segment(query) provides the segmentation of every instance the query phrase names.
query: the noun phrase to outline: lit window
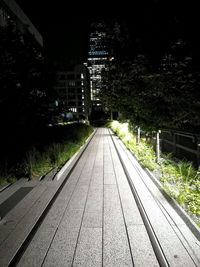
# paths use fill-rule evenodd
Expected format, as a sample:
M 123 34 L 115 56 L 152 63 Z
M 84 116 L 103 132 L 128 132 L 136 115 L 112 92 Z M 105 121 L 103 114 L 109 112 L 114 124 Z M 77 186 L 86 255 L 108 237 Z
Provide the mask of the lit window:
M 71 107 L 73 108 L 68 109 L 73 112 L 77 112 L 77 108 L 75 107 Z
M 75 81 L 69 81 L 69 86 L 75 86 Z

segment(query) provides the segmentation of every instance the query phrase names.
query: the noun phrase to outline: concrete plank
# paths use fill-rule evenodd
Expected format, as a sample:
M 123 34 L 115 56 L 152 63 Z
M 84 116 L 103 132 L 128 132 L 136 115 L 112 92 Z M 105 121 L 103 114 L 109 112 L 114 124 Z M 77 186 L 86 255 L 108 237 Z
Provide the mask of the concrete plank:
M 200 266 L 200 243 L 197 239 L 191 232 L 187 226 L 183 225 L 179 225 L 177 226 L 173 226 L 174 230 L 179 237 L 181 241 L 189 253 L 191 257 L 197 266 Z
M 96 211 L 92 211 L 94 212 L 85 212 L 84 214 L 82 227 L 89 228 L 101 228 L 102 226 L 102 212 Z
M 115 170 L 117 182 L 124 214 L 125 221 L 127 226 L 127 232 L 129 237 L 134 266 L 159 266 L 158 262 L 153 249 L 148 235 L 142 219 L 136 203 L 132 193 L 123 169 L 115 149 L 114 148 L 113 143 L 109 139 L 109 144 L 113 162 L 113 165 Z
M 97 173 L 92 175 L 90 187 L 98 187 L 102 188 L 103 186 L 103 174 L 101 173 Z
M 144 223 L 141 216 L 134 198 L 133 197 L 132 193 L 130 190 L 130 188 L 121 188 L 119 185 L 119 190 L 122 203 L 123 210 L 126 223 L 127 226 L 134 225 L 143 225 Z
M 16 266 L 21 267 L 26 267 L 24 266 L 33 267 L 41 267 L 43 262 L 50 245 L 55 233 L 55 231 L 53 228 L 49 229 L 45 229 L 44 227 L 39 229 L 24 253 L 19 261 Z
M 7 199 L 2 203 L 0 205 L 0 219 L 1 219 L 15 207 L 19 202 L 23 200 L 23 198 L 34 188 L 32 187 L 21 187 Z
M 86 211 L 89 212 L 97 211 L 102 212 L 103 204 L 103 188 L 101 187 L 90 187 L 88 194 L 86 206 Z
M 131 225 L 133 226 L 128 226 L 128 233 L 130 241 L 131 249 L 133 257 L 134 265 L 135 267 L 148 266 L 152 266 L 150 267 L 156 266 L 160 266 L 158 262 L 153 249 L 144 225 Z
M 43 194 L 43 196 L 35 202 L 32 208 L 31 208 L 17 225 L 10 235 L 4 241 L 1 245 L 0 248 L 0 266 L 7 266 L 10 262 L 10 261 L 16 253 L 28 235 L 46 207 L 55 192 L 55 188 L 51 188 Z
M 130 267 L 134 266 L 133 264 L 129 246 L 127 237 L 124 226 L 121 226 L 116 223 L 117 224 L 109 224 L 108 226 L 107 222 L 105 225 L 104 223 L 103 244 L 103 266 L 110 266 L 114 267 L 123 266 L 130 266 Z
M 51 208 L 46 215 L 45 218 L 42 223 L 40 227 L 41 228 L 49 229 L 50 228 L 57 228 L 63 216 L 66 209 L 66 204 L 62 202 L 64 201 L 62 199 L 55 202 L 54 202 Z
M 93 172 L 90 171 L 84 171 L 81 175 L 78 181 L 78 184 L 81 185 L 88 185 L 89 187 L 91 177 L 91 173 Z
M 48 222 L 50 218 L 46 217 L 45 218 L 40 227 L 36 233 L 33 238 L 19 262 L 17 266 L 32 266 L 37 267 L 41 266 L 50 248 L 51 252 L 59 251 L 61 245 L 58 240 L 61 240 L 64 244 L 64 240 L 60 237 L 65 231 L 69 232 L 69 228 L 74 229 L 75 233 L 70 235 L 71 236 L 70 241 L 75 240 L 73 243 L 75 248 L 76 240 L 77 239 L 73 237 L 77 237 L 81 222 L 83 212 L 79 210 L 74 211 L 69 211 L 64 214 L 62 219 L 59 217 L 60 221 L 50 227 L 49 226 L 50 223 Z M 52 266 L 58 260 L 56 256 L 51 258 L 51 256 L 47 255 L 48 259 L 45 261 L 48 261 L 48 264 L 53 264 L 49 266 Z M 71 255 L 71 259 L 72 261 L 73 250 L 67 255 Z M 61 257 L 61 254 L 65 259 L 64 253 L 59 252 Z
M 5 228 L 1 227 L 0 230 L 0 240 L 1 240 L 0 244 L 4 242 L 7 237 L 8 237 L 11 232 L 11 230 L 8 226 L 8 228 Z M 9 224 L 9 220 L 7 223 Z
M 118 187 L 121 200 L 125 219 L 126 223 L 127 226 L 140 224 L 144 224 L 137 206 L 136 202 L 134 198 L 123 169 L 115 149 L 114 149 L 113 145 L 110 141 L 109 143 L 110 149 L 113 161 L 113 165 L 115 170 L 117 183 L 118 183 Z
M 133 266 L 132 259 L 125 226 L 119 198 L 118 191 L 116 185 L 104 185 L 104 219 L 103 230 L 103 266 Z
M 59 229 L 63 228 L 62 230 L 62 232 L 64 228 L 72 227 L 73 228 L 80 228 L 80 227 L 82 220 L 83 214 L 83 210 L 66 210 L 66 211 L 60 223 L 59 228 Z
M 112 175 L 114 172 L 114 170 L 112 165 L 112 161 L 111 157 L 108 157 L 104 156 L 104 173 L 109 174 L 111 173 Z
M 76 246 L 78 238 L 80 228 L 83 214 L 83 210 L 67 210 L 62 219 L 53 240 L 49 249 L 43 265 L 47 267 L 52 266 L 71 266 L 74 256 Z
M 74 191 L 76 187 L 77 182 L 79 178 L 80 177 L 72 172 L 72 174 L 69 178 L 67 182 L 62 189 L 60 193 L 53 204 L 51 208 L 47 214 L 45 219 L 41 227 L 50 228 L 55 227 L 53 228 L 57 227 L 64 214 L 67 207 Z
M 104 184 L 106 185 L 108 185 L 111 184 L 109 185 L 116 184 L 115 175 L 114 173 L 104 173 Z
M 190 256 L 180 240 L 176 234 L 166 218 L 155 202 L 155 200 L 151 196 L 143 198 L 139 192 L 141 199 L 148 217 L 155 232 L 160 244 L 167 259 L 171 267 L 172 266 L 195 266 L 193 261 L 192 261 Z
M 20 179 L 1 192 L 0 193 L 0 204 L 2 203 L 14 193 L 23 185 L 23 186 L 28 183 L 27 179 L 23 178 L 21 179 Z
M 112 216 L 110 215 L 118 214 L 119 216 L 118 220 L 119 219 L 123 224 L 122 209 L 121 211 L 120 201 L 118 193 L 118 190 L 116 185 L 105 185 L 104 188 L 104 212 L 106 216 L 108 213 L 108 218 L 109 218 L 114 221 L 115 221 L 118 219 Z
M 0 229 L 14 229 L 15 227 L 18 223 L 25 215 L 25 214 L 29 212 L 31 208 L 34 204 L 41 196 L 43 194 L 47 187 L 42 185 L 37 187 L 36 187 L 31 190 L 28 195 L 25 196 L 22 201 L 21 201 L 4 217 L 0 222 Z
M 47 254 L 43 264 L 42 266 L 45 267 L 71 267 L 72 265 L 75 250 L 78 237 L 79 229 L 80 228 L 66 227 L 68 228 L 63 227 L 65 228 L 60 228 L 63 230 L 58 230 L 50 247 Z
M 100 228 L 84 228 L 84 226 L 81 230 L 80 236 L 78 242 L 76 250 L 75 258 L 74 259 L 73 266 L 92 267 L 102 267 L 102 229 Z
M 77 187 L 76 188 L 70 200 L 69 204 L 68 209 L 75 210 L 75 209 L 79 209 L 83 210 L 85 206 L 86 199 L 88 190 L 88 186 L 86 185 L 81 185 Z
M 154 225 L 154 229 L 156 233 L 156 235 L 160 243 L 167 260 L 170 266 L 188 266 L 186 267 L 191 266 L 189 267 L 196 266 L 196 265 L 192 259 L 188 252 L 183 245 L 183 244 L 174 231 L 166 224 L 164 224 L 162 228 L 160 227 L 156 227 L 156 225 Z

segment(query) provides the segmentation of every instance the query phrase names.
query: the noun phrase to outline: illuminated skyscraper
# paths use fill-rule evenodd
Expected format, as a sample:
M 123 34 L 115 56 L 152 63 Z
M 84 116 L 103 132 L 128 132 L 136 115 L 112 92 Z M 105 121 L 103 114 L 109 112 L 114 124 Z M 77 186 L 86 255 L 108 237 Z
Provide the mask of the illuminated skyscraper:
M 93 23 L 91 26 L 91 32 L 89 38 L 89 45 L 88 60 L 87 65 L 89 69 L 90 75 L 90 79 L 91 99 L 93 108 L 101 108 L 101 102 L 99 99 L 98 95 L 100 91 L 101 87 L 101 73 L 102 69 L 106 68 L 106 64 L 108 61 L 110 57 L 106 44 L 106 34 L 105 27 L 104 23 Z

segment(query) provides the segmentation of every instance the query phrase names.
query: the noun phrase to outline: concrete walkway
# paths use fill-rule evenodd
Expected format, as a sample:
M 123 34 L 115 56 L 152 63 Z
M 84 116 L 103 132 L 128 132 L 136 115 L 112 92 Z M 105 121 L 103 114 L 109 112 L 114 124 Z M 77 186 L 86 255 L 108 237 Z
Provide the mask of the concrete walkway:
M 166 260 L 166 265 L 160 261 L 151 238 L 142 217 L 127 178 L 108 130 L 104 128 L 99 128 L 84 152 L 71 174 L 35 233 L 29 241 L 24 251 L 16 265 L 20 267 L 34 267 L 82 266 L 86 267 L 111 266 L 115 267 L 136 266 L 146 267 L 157 266 L 200 266 L 198 257 L 191 255 L 187 247 L 178 235 L 172 235 L 171 227 L 170 223 L 163 219 L 159 220 L 160 213 L 155 210 L 151 210 L 151 214 L 157 214 L 155 228 L 159 233 L 159 239 L 163 237 L 162 244 L 173 247 L 168 254 Z M 161 209 L 153 203 L 149 196 L 145 201 L 150 204 L 149 207 L 156 209 Z M 3 249 L 5 242 L 1 242 L 0 253 L 3 253 Z M 166 228 L 169 233 L 169 237 L 166 241 Z M 189 231 L 189 237 L 194 235 Z M 8 266 L 2 263 L 1 267 Z M 159 244 L 161 240 L 157 240 Z

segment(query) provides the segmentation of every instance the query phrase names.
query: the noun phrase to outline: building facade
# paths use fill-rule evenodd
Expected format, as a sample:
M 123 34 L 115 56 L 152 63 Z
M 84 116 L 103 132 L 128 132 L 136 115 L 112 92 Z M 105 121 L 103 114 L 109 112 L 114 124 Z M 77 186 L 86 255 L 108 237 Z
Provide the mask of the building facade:
M 25 31 L 29 31 L 34 37 L 35 40 L 39 46 L 43 47 L 43 39 L 41 35 L 30 20 L 23 11 L 17 3 L 13 0 L 0 0 L 0 27 L 3 27 L 7 25 L 9 20 L 12 20 L 15 26 L 17 31 L 24 33 Z
M 88 120 L 91 111 L 90 102 L 91 104 L 90 97 L 90 83 L 89 72 L 87 67 L 81 64 L 80 64 L 66 70 L 58 71 L 56 73 L 56 84 L 54 88 L 57 94 L 56 107 L 61 111 L 63 116 L 67 119 L 78 120 Z

